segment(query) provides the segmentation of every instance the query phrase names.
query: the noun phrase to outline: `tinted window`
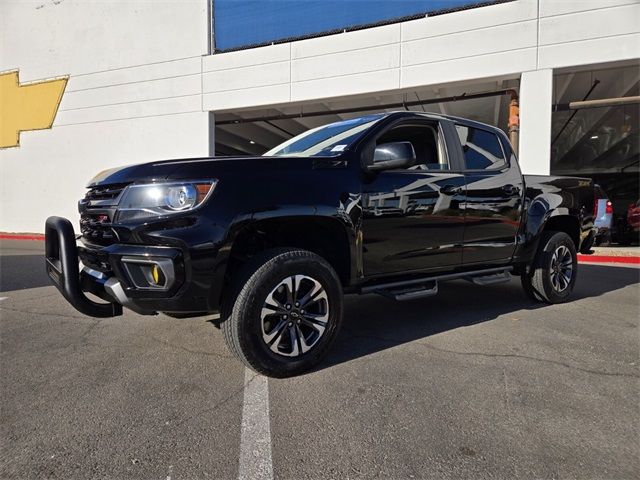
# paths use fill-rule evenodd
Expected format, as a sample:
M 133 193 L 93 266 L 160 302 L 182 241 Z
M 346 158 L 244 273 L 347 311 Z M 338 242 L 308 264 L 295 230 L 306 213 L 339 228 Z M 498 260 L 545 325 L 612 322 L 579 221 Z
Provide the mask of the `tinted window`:
M 457 132 L 461 143 L 464 155 L 466 169 L 490 169 L 499 168 L 507 164 L 497 135 L 487 131 L 460 125 L 456 125 Z

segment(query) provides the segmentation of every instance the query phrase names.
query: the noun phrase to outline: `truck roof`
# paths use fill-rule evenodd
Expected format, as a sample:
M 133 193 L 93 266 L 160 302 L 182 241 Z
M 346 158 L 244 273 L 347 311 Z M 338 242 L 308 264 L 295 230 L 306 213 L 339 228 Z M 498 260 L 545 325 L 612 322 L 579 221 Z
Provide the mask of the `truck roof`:
M 461 117 L 430 112 L 404 111 L 391 111 L 393 112 L 388 112 L 383 116 L 386 117 L 397 116 L 398 118 L 405 117 L 407 118 L 414 117 L 426 118 L 436 120 L 449 120 L 458 123 L 476 127 L 485 129 L 498 130 L 503 131 L 498 127 L 492 125 Z

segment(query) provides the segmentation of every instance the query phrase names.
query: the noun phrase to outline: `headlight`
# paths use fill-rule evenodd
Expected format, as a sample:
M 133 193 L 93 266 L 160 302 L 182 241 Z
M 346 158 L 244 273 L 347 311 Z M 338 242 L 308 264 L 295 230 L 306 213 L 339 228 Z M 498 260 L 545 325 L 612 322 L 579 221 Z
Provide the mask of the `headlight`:
M 118 212 L 117 221 L 125 221 L 149 218 L 192 210 L 196 208 L 206 200 L 215 187 L 217 180 L 210 180 L 206 181 L 161 183 L 128 186 L 124 191 L 117 207 Z

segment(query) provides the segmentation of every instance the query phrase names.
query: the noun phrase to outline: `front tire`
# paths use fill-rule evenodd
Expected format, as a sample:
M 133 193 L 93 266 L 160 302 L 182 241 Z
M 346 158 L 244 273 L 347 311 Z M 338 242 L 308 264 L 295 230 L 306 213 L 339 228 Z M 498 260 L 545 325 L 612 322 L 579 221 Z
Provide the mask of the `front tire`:
M 542 234 L 538 251 L 529 272 L 522 275 L 521 279 L 523 287 L 528 296 L 536 301 L 552 304 L 567 302 L 573 291 L 577 277 L 577 251 L 572 239 L 565 232 L 554 232 L 550 231 Z
M 264 252 L 251 259 L 236 275 L 228 298 L 224 299 L 222 328 L 227 346 L 244 364 L 258 373 L 273 377 L 287 377 L 309 370 L 324 358 L 336 337 L 342 321 L 342 292 L 340 282 L 333 268 L 321 257 L 311 252 L 297 249 L 278 249 Z

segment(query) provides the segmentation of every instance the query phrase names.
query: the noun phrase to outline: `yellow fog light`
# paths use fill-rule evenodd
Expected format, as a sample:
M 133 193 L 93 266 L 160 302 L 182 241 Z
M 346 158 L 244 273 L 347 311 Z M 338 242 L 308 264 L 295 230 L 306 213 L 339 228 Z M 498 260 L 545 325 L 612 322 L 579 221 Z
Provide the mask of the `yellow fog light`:
M 154 284 L 157 285 L 160 283 L 161 275 L 159 267 L 155 264 L 154 264 L 151 271 Z

